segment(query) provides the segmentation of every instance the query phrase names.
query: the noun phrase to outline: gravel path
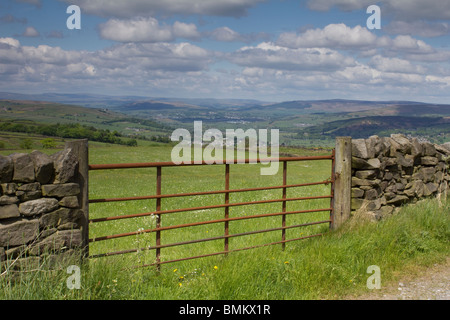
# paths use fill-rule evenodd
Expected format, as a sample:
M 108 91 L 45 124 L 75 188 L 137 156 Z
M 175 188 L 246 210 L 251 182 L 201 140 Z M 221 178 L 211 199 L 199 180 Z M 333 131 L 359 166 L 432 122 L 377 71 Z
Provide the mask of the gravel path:
M 417 274 L 400 277 L 401 279 L 384 287 L 382 282 L 382 288 L 378 290 L 375 289 L 369 293 L 360 296 L 349 298 L 356 300 L 450 300 L 450 258 L 447 258 L 446 263 L 435 265 L 427 269 L 422 270 Z

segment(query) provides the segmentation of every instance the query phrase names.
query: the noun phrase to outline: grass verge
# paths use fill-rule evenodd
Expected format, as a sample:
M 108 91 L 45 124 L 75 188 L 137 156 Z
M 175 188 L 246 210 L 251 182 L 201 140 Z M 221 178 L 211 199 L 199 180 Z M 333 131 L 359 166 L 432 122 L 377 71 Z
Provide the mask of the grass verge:
M 39 269 L 28 273 L 4 274 L 0 277 L 0 299 L 131 299 L 246 300 L 265 300 L 338 299 L 346 296 L 367 293 L 366 281 L 371 274 L 367 274 L 367 268 L 372 265 L 380 266 L 382 286 L 395 280 L 397 276 L 412 269 L 442 262 L 449 256 L 450 224 L 450 202 L 442 203 L 429 199 L 403 208 L 399 213 L 378 223 L 368 222 L 349 222 L 340 230 L 318 238 L 288 244 L 285 251 L 281 251 L 280 245 L 230 254 L 226 257 L 212 257 L 187 261 L 163 266 L 160 274 L 151 268 L 129 268 L 139 257 L 139 253 L 112 259 L 97 259 L 81 265 L 81 289 L 67 289 L 67 280 L 70 276 L 64 268 L 50 272 Z M 79 264 L 78 260 L 69 263 Z

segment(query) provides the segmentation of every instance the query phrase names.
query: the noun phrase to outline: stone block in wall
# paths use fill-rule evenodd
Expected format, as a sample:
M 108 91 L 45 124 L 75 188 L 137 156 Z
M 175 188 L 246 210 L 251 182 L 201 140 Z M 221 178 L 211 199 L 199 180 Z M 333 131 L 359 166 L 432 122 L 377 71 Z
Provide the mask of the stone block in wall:
M 53 198 L 40 198 L 42 199 L 33 200 L 24 202 L 19 205 L 19 210 L 22 215 L 27 216 L 34 216 L 44 214 L 48 212 L 52 211 L 58 208 L 59 204 L 58 205 L 58 200 Z
M 423 145 L 423 155 L 426 156 L 435 156 L 437 152 L 436 148 L 432 143 L 428 142 L 424 142 Z
M 13 182 L 26 183 L 34 182 L 35 178 L 34 165 L 29 154 L 21 153 L 11 154 L 10 156 L 13 162 L 14 167 L 13 178 Z
M 361 171 L 356 171 L 355 175 L 357 178 L 364 179 L 372 179 L 377 177 L 378 173 L 378 171 L 376 170 L 359 170 Z
M 17 184 L 15 183 L 2 183 L 1 186 L 3 194 L 12 195 L 14 195 L 16 192 L 17 188 Z
M 424 196 L 429 196 L 433 194 L 438 191 L 438 185 L 435 184 L 431 182 L 429 182 L 424 185 Z
M 20 217 L 20 213 L 17 204 L 12 204 L 8 205 L 4 205 L 0 206 L 0 220 L 5 219 Z
M 27 243 L 35 239 L 39 233 L 39 221 L 35 219 L 33 220 L 22 219 L 14 221 L 8 220 L 0 225 L 0 247 L 4 247 L 17 246 Z
M 40 226 L 42 229 L 49 228 L 56 228 L 60 227 L 64 225 L 71 224 L 68 226 L 75 228 L 79 228 L 83 217 L 83 210 L 79 209 L 59 208 L 58 210 L 51 212 L 41 216 L 39 220 Z
M 352 192 L 351 197 L 354 198 L 362 198 L 364 195 L 364 190 L 363 190 L 359 188 L 352 188 Z
M 54 164 L 52 159 L 47 155 L 39 151 L 34 151 L 29 153 L 34 165 L 35 175 L 36 181 L 42 184 L 46 184 L 52 180 L 54 175 Z
M 80 188 L 78 184 L 74 183 L 67 183 L 63 184 L 53 184 L 43 185 L 42 188 L 42 192 L 43 196 L 50 197 L 56 197 L 61 198 L 69 196 L 75 196 L 79 194 L 80 192 Z
M 366 144 L 365 139 L 353 139 L 352 142 L 352 156 L 363 159 L 368 159 L 369 157 Z
M 67 148 L 63 150 L 50 156 L 52 157 L 54 163 L 55 175 L 54 183 L 63 184 L 69 182 L 73 180 L 78 168 L 78 160 L 71 148 Z
M 19 201 L 19 199 L 15 196 L 2 195 L 4 196 L 0 196 L 0 206 L 15 204 L 17 204 Z
M 41 198 L 42 195 L 41 190 L 41 184 L 38 182 L 33 182 L 35 183 L 24 184 L 17 188 L 16 194 L 20 199 L 21 202 L 23 202 L 36 199 Z
M 399 151 L 404 154 L 411 154 L 412 144 L 411 142 L 405 135 L 401 134 L 391 134 L 390 139 L 391 137 L 391 155 L 395 155 L 396 152 Z
M 369 170 L 376 169 L 380 169 L 381 165 L 380 159 L 376 158 L 369 159 L 367 160 L 352 156 L 352 168 L 357 169 Z
M 423 165 L 430 166 L 434 166 L 438 164 L 439 162 L 438 158 L 430 156 L 423 156 L 425 157 L 421 157 L 421 164 Z
M 14 167 L 13 162 L 11 158 L 7 156 L 0 155 L 0 182 L 3 183 L 11 182 L 12 180 Z
M 78 196 L 67 196 L 63 198 L 62 198 L 59 203 L 60 206 L 70 208 L 78 208 L 79 206 Z

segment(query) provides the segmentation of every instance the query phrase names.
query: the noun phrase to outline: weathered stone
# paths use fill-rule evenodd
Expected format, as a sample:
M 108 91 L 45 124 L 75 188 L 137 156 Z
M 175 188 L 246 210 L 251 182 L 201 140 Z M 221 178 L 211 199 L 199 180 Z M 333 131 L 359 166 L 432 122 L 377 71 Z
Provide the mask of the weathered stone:
M 24 192 L 35 191 L 40 190 L 41 184 L 39 182 L 35 182 L 35 183 L 24 184 L 17 188 L 18 191 L 26 191 Z
M 363 159 L 367 159 L 369 158 L 366 145 L 365 139 L 353 139 L 352 142 L 352 156 L 354 156 Z
M 39 231 L 39 221 L 35 219 L 36 220 L 29 220 L 24 219 L 16 221 L 8 221 L 0 224 L 0 247 L 4 247 L 17 246 L 28 243 L 34 239 L 38 235 Z
M 352 168 L 357 169 L 370 169 L 368 170 L 375 169 L 379 169 L 381 165 L 381 163 L 379 159 L 378 158 L 370 159 L 367 160 L 355 157 L 352 157 Z
M 22 203 L 19 206 L 19 210 L 22 215 L 27 216 L 31 216 L 43 214 L 54 210 L 58 208 L 58 200 L 53 198 L 40 198 L 42 199 L 33 200 Z
M 411 142 L 405 135 L 401 134 L 391 134 L 391 138 L 396 144 L 394 148 L 396 149 L 390 151 L 399 151 L 404 154 L 411 154 L 412 143 Z
M 78 208 L 79 206 L 79 202 L 77 197 L 75 196 L 68 196 L 61 199 L 61 201 L 59 203 L 60 206 L 70 208 Z
M 435 156 L 437 152 L 435 146 L 429 142 L 425 142 L 421 145 L 423 145 L 423 155 L 426 156 Z
M 78 162 L 77 158 L 71 148 L 67 148 L 51 156 L 54 161 L 55 175 L 54 183 L 58 183 L 61 184 L 69 182 L 73 180 L 75 176 L 78 166 Z
M 449 154 L 450 152 L 450 142 L 447 142 L 443 144 L 442 143 L 441 147 L 447 150 L 448 150 Z
M 39 222 L 41 228 L 55 228 L 65 223 L 72 222 L 79 226 L 82 218 L 83 218 L 83 210 L 78 209 L 61 208 L 57 210 L 44 215 L 40 217 Z
M 372 179 L 377 177 L 378 171 L 376 170 L 360 170 L 362 171 L 357 171 L 355 175 L 357 178 L 364 179 Z
M 4 183 L 0 185 L 4 194 L 11 195 L 15 194 L 17 189 L 17 184 L 15 183 Z
M 364 190 L 362 190 L 359 188 L 352 188 L 352 198 L 360 198 L 364 196 Z
M 40 190 L 36 190 L 38 191 L 31 191 L 27 192 L 21 191 L 17 191 L 16 194 L 19 198 L 21 202 L 27 202 L 25 201 L 35 200 L 41 198 L 42 194 Z
M 397 163 L 403 167 L 412 167 L 414 163 L 414 161 L 412 158 L 408 158 L 402 154 L 403 153 L 397 151 L 395 154 L 396 155 Z
M 16 196 L 12 196 L 4 195 L 2 196 L 0 196 L 0 205 L 8 205 L 15 204 L 19 202 L 19 200 Z
M 34 182 L 35 178 L 34 167 L 33 163 L 29 154 L 22 153 L 18 153 L 10 155 L 14 165 L 13 182 L 21 182 L 25 183 Z
M 394 207 L 392 206 L 382 206 L 379 210 L 379 212 L 378 213 L 383 217 L 387 216 L 392 214 L 394 210 Z
M 30 155 L 34 165 L 35 175 L 37 181 L 43 184 L 48 183 L 53 178 L 54 172 L 54 164 L 52 159 L 47 155 L 39 151 L 33 151 Z
M 360 198 L 352 198 L 351 201 L 351 210 L 359 210 L 363 204 L 364 200 Z
M 0 182 L 3 183 L 11 182 L 12 181 L 13 173 L 14 168 L 12 159 L 10 157 L 6 156 L 0 155 Z
M 6 256 L 5 249 L 2 247 L 0 247 L 0 263 L 6 260 Z
M 11 205 L 6 205 L 0 206 L 0 219 L 6 219 L 11 218 L 20 217 L 20 213 L 17 205 L 15 204 L 9 204 Z
M 58 235 L 58 233 L 53 233 L 53 234 L 42 240 L 32 245 L 29 249 L 29 253 L 32 255 L 41 255 L 45 253 L 46 254 L 52 252 L 60 251 L 64 246 L 65 244 L 65 238 L 61 236 Z
M 381 181 L 377 179 L 378 180 L 361 179 L 356 177 L 352 177 L 352 187 L 357 186 L 370 186 L 375 187 L 373 186 L 378 186 Z
M 365 191 L 364 198 L 367 200 L 374 200 L 378 197 L 378 193 L 376 189 L 372 189 Z
M 424 184 L 424 196 L 429 196 L 438 191 L 438 185 L 435 184 L 431 182 Z
M 64 239 L 64 243 L 65 247 L 70 248 L 74 248 L 81 247 L 82 243 L 82 235 L 81 230 L 77 229 L 73 230 L 68 230 L 58 231 L 57 234 Z
M 434 181 L 435 175 L 435 168 L 433 167 L 422 167 L 419 172 L 422 176 L 422 179 L 419 180 L 421 180 L 425 183 Z
M 417 157 L 422 156 L 423 152 L 423 148 L 421 144 L 420 143 L 417 138 L 412 138 L 411 141 L 411 154 L 415 157 Z
M 383 146 L 381 138 L 375 135 L 374 136 L 370 136 L 366 141 L 367 152 L 369 158 L 375 158 L 379 156 L 382 152 Z
M 425 156 L 421 158 L 421 164 L 424 165 L 430 165 L 434 166 L 437 165 L 439 161 L 438 160 L 436 157 L 426 156 Z
M 78 184 L 74 183 L 67 183 L 63 184 L 55 184 L 43 185 L 42 188 L 42 192 L 43 196 L 50 197 L 57 197 L 62 198 L 68 196 L 75 196 L 79 194 L 80 193 L 80 189 Z
M 402 195 L 398 195 L 392 199 L 387 201 L 387 204 L 392 204 L 397 206 L 405 203 L 410 199 L 406 196 Z

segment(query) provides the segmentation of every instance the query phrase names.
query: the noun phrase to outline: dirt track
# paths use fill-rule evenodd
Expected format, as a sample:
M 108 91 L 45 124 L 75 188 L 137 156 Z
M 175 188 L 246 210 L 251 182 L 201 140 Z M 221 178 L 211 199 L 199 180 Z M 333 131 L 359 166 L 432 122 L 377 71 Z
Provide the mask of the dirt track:
M 348 298 L 355 300 L 450 300 L 450 258 L 447 258 L 445 263 L 433 266 L 429 268 L 420 270 L 419 272 L 410 275 L 399 277 L 399 280 L 386 286 L 382 285 L 381 289 L 377 290 L 375 289 L 369 293 L 360 296 Z

